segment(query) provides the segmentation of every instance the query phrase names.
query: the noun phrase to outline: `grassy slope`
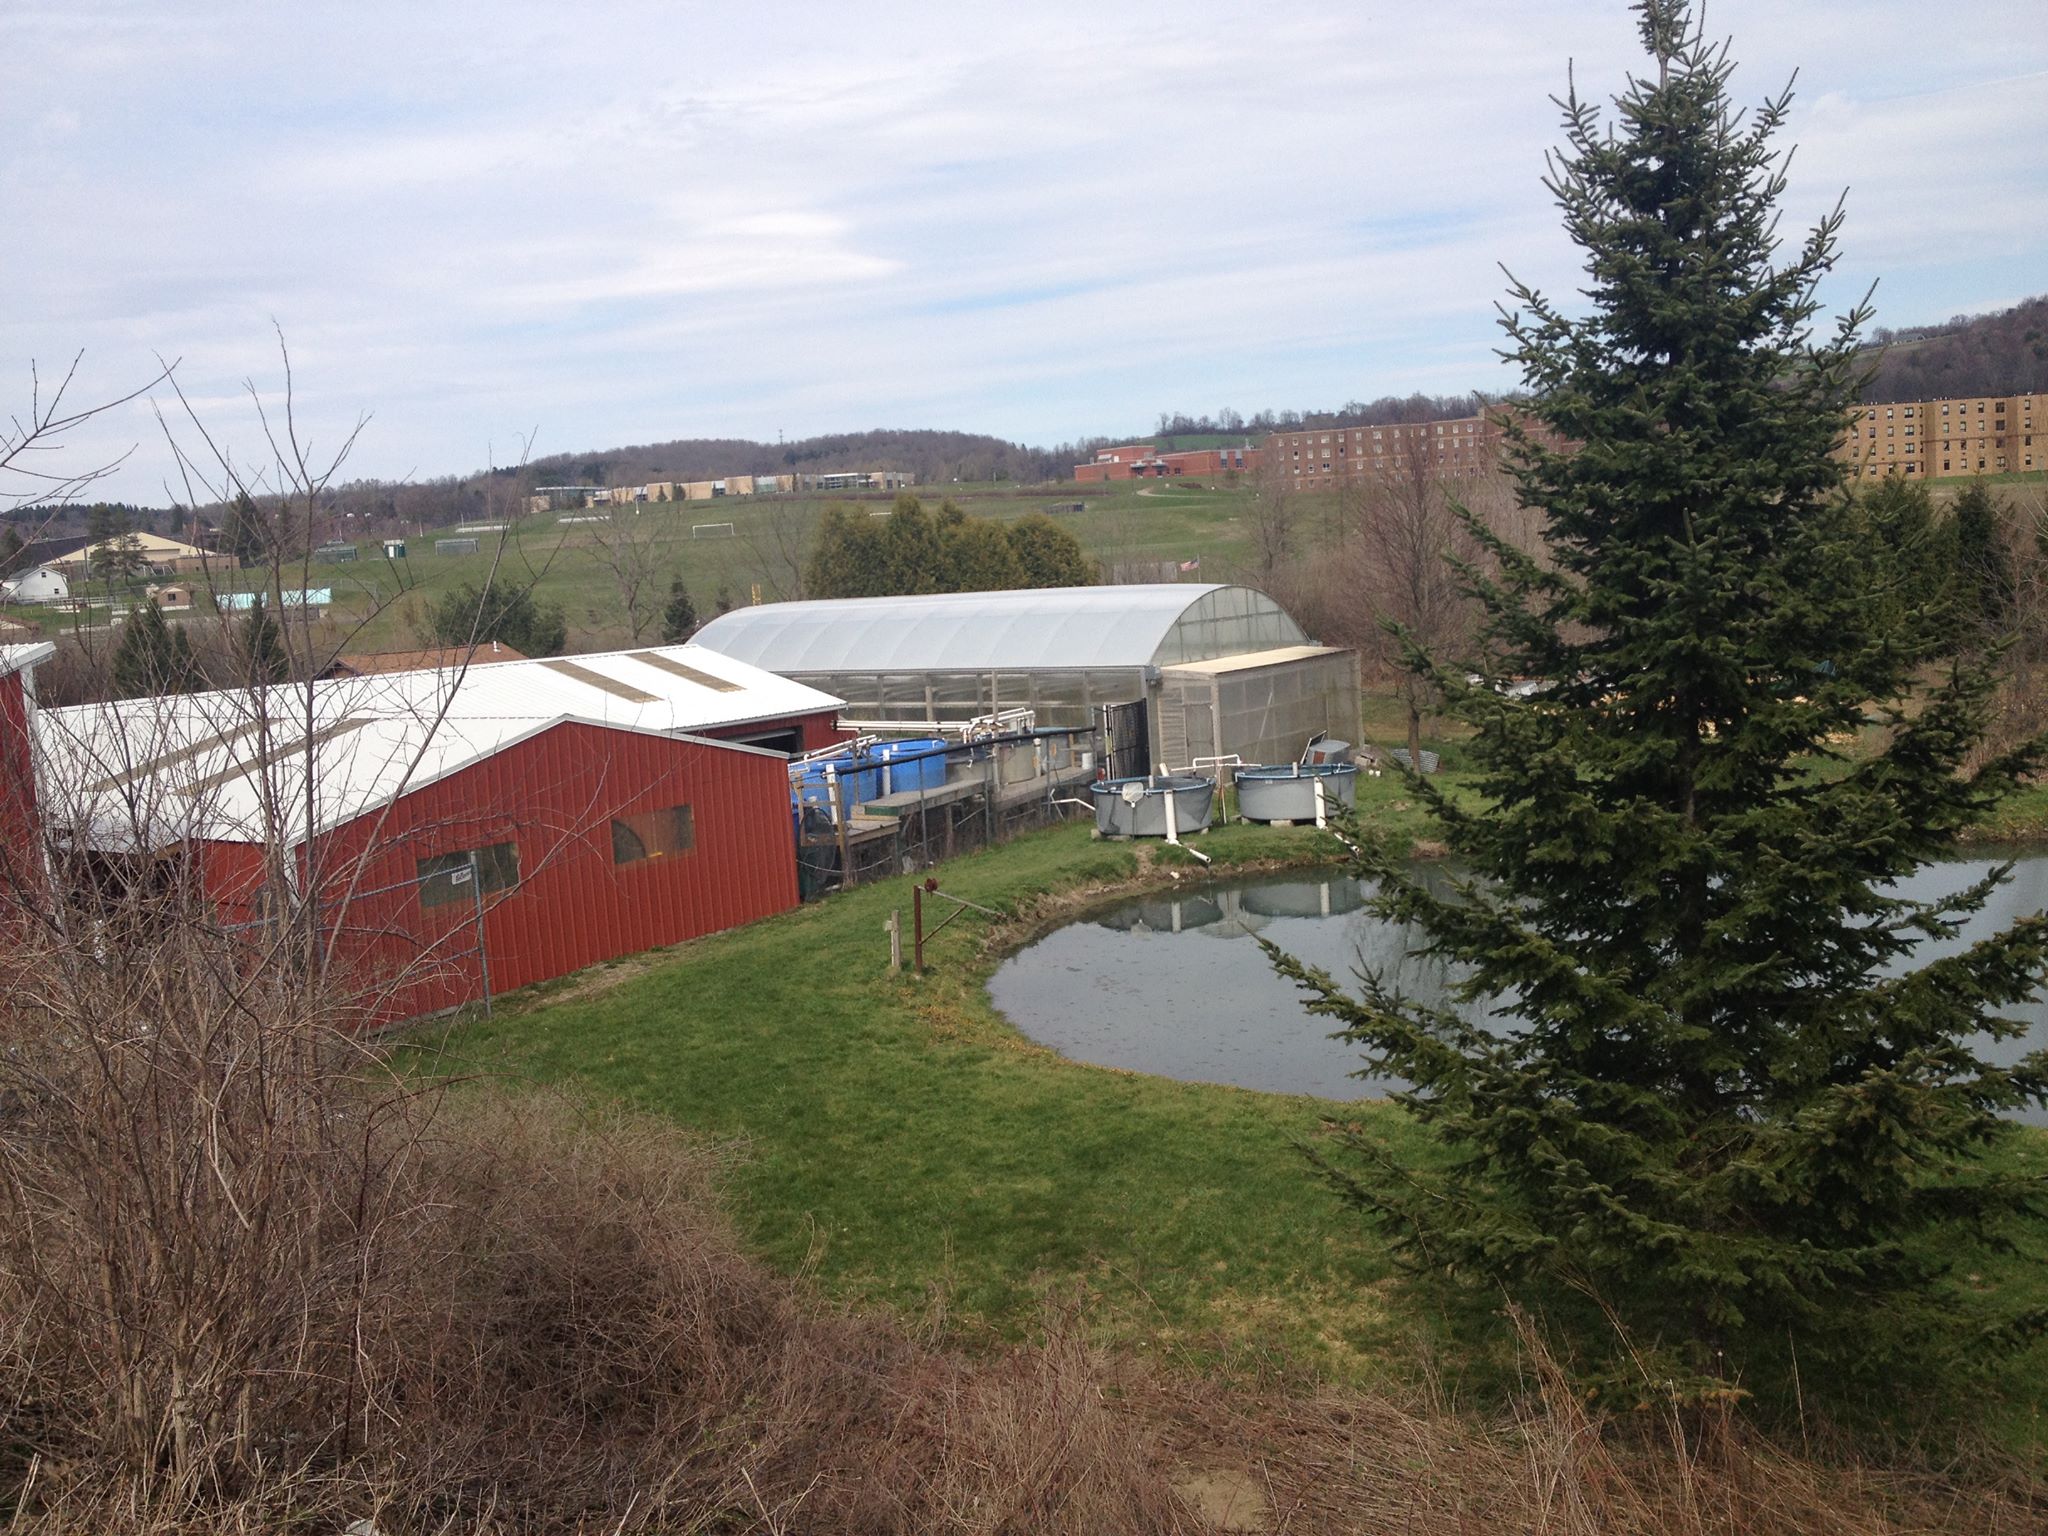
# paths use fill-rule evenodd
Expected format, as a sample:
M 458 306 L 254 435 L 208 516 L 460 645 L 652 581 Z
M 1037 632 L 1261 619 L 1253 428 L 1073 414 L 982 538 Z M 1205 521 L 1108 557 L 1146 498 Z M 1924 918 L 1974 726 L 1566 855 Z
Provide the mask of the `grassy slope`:
M 616 985 L 579 977 L 525 1008 L 456 1031 L 450 1050 L 554 1081 L 574 1081 L 746 1144 L 734 1201 L 758 1248 L 785 1266 L 809 1265 L 835 1294 L 915 1307 L 943 1287 L 955 1312 L 1004 1333 L 1031 1324 L 1042 1290 L 1084 1286 L 1112 1331 L 1142 1346 L 1284 1347 L 1337 1359 L 1383 1355 L 1393 1324 L 1375 1288 L 1390 1272 L 1378 1247 L 1306 1171 L 1295 1143 L 1314 1134 L 1326 1104 L 1077 1066 L 1026 1042 L 995 1015 L 982 988 L 991 920 L 969 911 L 932 943 L 932 976 L 889 978 L 882 922 L 911 893 L 900 880 L 688 946 L 669 960 L 616 967 Z M 1131 846 L 1093 843 L 1074 825 L 946 866 L 945 889 L 1010 914 L 1048 890 L 1126 881 L 1139 867 Z M 1223 865 L 1267 858 L 1329 860 L 1335 843 L 1312 833 L 1229 827 L 1202 844 Z M 1415 820 L 1397 789 L 1380 780 L 1370 789 L 1397 823 Z M 1385 1108 L 1364 1108 L 1402 1137 L 1406 1124 Z
M 1344 1377 L 1401 1368 L 1415 1339 L 1439 1325 L 1416 1310 L 1375 1237 L 1308 1174 L 1299 1150 L 1331 1105 L 1076 1065 L 1023 1040 L 993 1010 L 981 985 L 996 959 L 989 943 L 1076 908 L 1047 909 L 1042 893 L 1093 889 L 1131 879 L 1140 858 L 1129 845 L 1095 843 L 1072 825 L 952 863 L 941 871 L 944 889 L 1018 918 L 1000 925 L 970 910 L 933 942 L 930 978 L 887 977 L 882 921 L 908 904 L 907 882 L 861 890 L 762 924 L 536 990 L 520 1006 L 458 1028 L 445 1042 L 458 1059 L 589 1089 L 743 1143 L 732 1199 L 752 1243 L 780 1266 L 809 1269 L 833 1295 L 919 1310 L 938 1292 L 955 1320 L 1004 1336 L 1031 1327 L 1047 1294 L 1085 1293 L 1098 1328 L 1134 1348 L 1215 1361 L 1310 1363 Z M 2048 1345 L 2011 1360 L 1993 1417 L 2009 1444 L 2034 1446 L 2048 1391 Z M 1228 827 L 1203 840 L 1221 869 L 1253 860 L 1327 860 L 1335 846 L 1312 832 Z M 2040 1299 L 2048 1283 L 2028 1259 L 1972 1253 L 1960 1257 L 1973 1284 Z M 1396 781 L 1367 781 L 1361 790 L 1367 819 L 1412 838 L 1429 829 Z M 1395 1109 L 1346 1107 L 1420 1159 L 1426 1147 Z M 2029 1132 L 2001 1156 L 2014 1166 L 2048 1173 L 2048 1137 Z M 1195 880 L 1193 863 L 1161 851 Z
M 810 530 L 832 497 L 802 496 L 646 504 L 640 514 L 661 539 L 664 572 L 683 575 L 699 613 L 708 616 L 721 586 L 742 604 L 758 582 L 767 601 L 779 593 L 770 520 L 788 518 L 807 544 Z M 1204 579 L 1215 579 L 1245 547 L 1236 515 L 1247 488 L 1170 485 L 1143 496 L 1136 484 L 1072 487 L 1072 499 L 1086 503 L 1085 512 L 1057 514 L 1093 555 L 1106 560 L 1203 560 Z M 351 649 L 395 649 L 420 644 L 415 616 L 440 593 L 465 582 L 481 584 L 492 564 L 491 534 L 475 556 L 441 556 L 433 552 L 436 538 L 457 536 L 445 528 L 408 538 L 409 559 L 396 564 L 383 560 L 373 539 L 358 540 L 361 558 L 345 564 L 314 564 L 304 570 L 306 585 L 333 589 L 336 626 L 361 630 Z M 548 514 L 512 520 L 500 561 L 502 573 L 566 612 L 572 649 L 594 649 L 626 643 L 615 580 L 597 561 L 588 525 L 561 525 Z M 918 488 L 930 508 L 949 494 L 973 515 L 1008 520 L 1066 499 L 1066 486 L 1026 491 L 982 485 Z M 692 538 L 692 524 L 733 523 L 732 536 Z M 214 579 L 223 589 L 250 584 L 255 573 L 221 572 Z M 880 512 L 890 498 L 864 498 L 854 504 Z M 286 585 L 299 584 L 301 567 L 286 572 Z
M 919 487 L 916 492 L 932 506 L 949 494 L 974 515 L 1007 519 L 1069 499 L 1085 503 L 1084 512 L 1057 514 L 1093 557 L 1106 562 L 1201 560 L 1201 580 L 1229 580 L 1248 550 L 1241 514 L 1251 487 L 1241 480 L 1211 486 L 1184 481 L 1019 487 L 980 484 Z M 648 504 L 643 511 L 665 534 L 664 565 L 685 578 L 699 613 L 709 615 L 720 586 L 744 604 L 757 581 L 770 601 L 778 591 L 766 523 L 785 515 L 806 532 L 832 497 L 798 496 Z M 452 532 L 444 529 L 409 539 L 410 559 L 397 567 L 376 556 L 376 540 L 358 540 L 363 558 L 347 564 L 310 566 L 306 584 L 334 588 L 338 624 L 362 632 L 348 642 L 353 649 L 400 649 L 420 643 L 413 614 L 450 586 L 482 581 L 490 566 L 489 544 L 479 556 L 437 557 L 433 541 Z M 590 530 L 547 515 L 514 519 L 502 566 L 507 575 L 566 611 L 572 649 L 596 649 L 626 643 L 615 584 L 592 556 Z M 2039 508 L 2048 474 L 1992 477 L 1994 492 L 2019 512 Z M 15 614 L 42 623 L 52 635 L 70 628 L 71 620 L 35 608 Z M 733 537 L 692 539 L 692 523 L 733 522 Z M 1302 510 L 1305 524 L 1314 527 L 1325 498 L 1307 496 Z M 247 584 L 254 576 L 223 571 L 215 579 L 224 587 Z M 1937 501 L 1951 500 L 1963 482 L 1934 484 Z M 880 511 L 889 498 L 869 498 L 858 504 Z M 285 578 L 295 586 L 301 573 L 296 566 Z

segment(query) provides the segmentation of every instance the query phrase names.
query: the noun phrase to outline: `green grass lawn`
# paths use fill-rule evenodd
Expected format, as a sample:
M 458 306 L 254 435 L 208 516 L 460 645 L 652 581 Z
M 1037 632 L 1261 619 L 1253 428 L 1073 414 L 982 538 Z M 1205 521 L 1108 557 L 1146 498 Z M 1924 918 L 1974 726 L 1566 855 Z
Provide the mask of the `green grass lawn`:
M 1091 894 L 1139 877 L 1141 852 L 1068 825 L 950 863 L 938 872 L 944 889 L 1003 915 L 964 914 L 930 945 L 930 976 L 888 975 L 883 924 L 893 908 L 908 914 L 910 882 L 899 879 L 654 956 L 627 960 L 501 1001 L 495 1020 L 469 1019 L 418 1044 L 432 1066 L 530 1079 L 673 1119 L 735 1146 L 729 1199 L 750 1243 L 778 1266 L 810 1275 L 832 1297 L 920 1314 L 936 1306 L 971 1337 L 1013 1338 L 1035 1326 L 1048 1299 L 1081 1299 L 1098 1333 L 1122 1346 L 1208 1369 L 1305 1369 L 1352 1381 L 1412 1369 L 1424 1344 L 1443 1345 L 1447 1321 L 1400 1282 L 1378 1238 L 1313 1177 L 1300 1151 L 1331 1112 L 1364 1121 L 1418 1162 L 1432 1154 L 1400 1111 L 1177 1082 L 1069 1062 L 1026 1041 L 993 1010 L 983 986 L 1005 943 L 1084 911 Z M 1202 838 L 1214 870 L 1153 844 L 1145 854 L 1186 880 L 1266 862 L 1329 862 L 1338 846 L 1313 830 L 1230 826 Z M 2048 1346 L 2011 1359 L 1981 1407 L 2008 1444 L 2034 1447 L 2048 1393 Z M 2048 1300 L 2048 1278 L 2024 1257 L 1957 1253 L 1972 1286 Z M 1364 820 L 1411 839 L 1431 829 L 1398 779 L 1361 782 Z M 2001 1156 L 2032 1171 L 2048 1172 L 2048 1136 L 2027 1132 Z M 1466 1334 L 1450 1358 L 1481 1341 Z
M 464 583 L 483 584 L 495 561 L 503 579 L 532 588 L 537 598 L 564 609 L 572 649 L 597 649 L 626 644 L 628 637 L 615 578 L 599 561 L 592 527 L 558 519 L 595 514 L 593 509 L 512 518 L 504 535 L 482 534 L 476 555 L 437 555 L 436 540 L 464 536 L 447 527 L 408 537 L 405 561 L 384 560 L 380 540 L 363 537 L 356 561 L 295 563 L 284 573 L 285 585 L 332 589 L 331 631 L 352 650 L 404 649 L 421 643 L 425 609 L 441 594 Z M 1085 511 L 1054 514 L 1102 562 L 1200 560 L 1203 580 L 1226 580 L 1247 545 L 1240 515 L 1249 487 L 1171 483 L 1155 488 L 1132 483 L 1024 488 L 983 484 L 914 488 L 930 509 L 949 495 L 972 515 L 1007 521 L 1050 505 L 1085 503 Z M 776 600 L 793 590 L 787 551 L 807 552 L 823 508 L 837 500 L 874 513 L 886 510 L 893 496 L 734 496 L 711 501 L 643 504 L 638 515 L 658 543 L 664 597 L 670 575 L 684 579 L 700 616 L 710 617 L 721 589 L 734 604 Z M 218 590 L 244 589 L 262 579 L 260 573 L 219 570 L 211 577 Z M 693 527 L 728 524 L 732 533 L 693 535 Z
M 909 881 L 894 881 L 688 946 L 658 961 L 575 978 L 446 1037 L 454 1057 L 595 1091 L 739 1143 L 732 1200 L 752 1243 L 781 1266 L 809 1270 L 836 1296 L 918 1310 L 940 1295 L 954 1319 L 1004 1336 L 1032 1326 L 1046 1295 L 1086 1295 L 1097 1323 L 1134 1348 L 1339 1362 L 1382 1360 L 1404 1327 L 1381 1294 L 1391 1272 L 1378 1245 L 1308 1173 L 1298 1149 L 1332 1105 L 1079 1066 L 1026 1042 L 994 1013 L 983 990 L 992 920 L 970 911 L 932 943 L 930 976 L 888 976 L 882 924 L 891 909 L 909 907 Z M 1008 914 L 1049 891 L 1130 879 L 1139 863 L 1130 845 L 1094 843 L 1077 824 L 946 865 L 944 889 Z M 1243 827 L 1217 830 L 1202 842 L 1222 866 L 1263 859 L 1328 860 L 1338 848 L 1324 835 Z M 1382 1106 L 1357 1109 L 1405 1135 L 1405 1121 Z

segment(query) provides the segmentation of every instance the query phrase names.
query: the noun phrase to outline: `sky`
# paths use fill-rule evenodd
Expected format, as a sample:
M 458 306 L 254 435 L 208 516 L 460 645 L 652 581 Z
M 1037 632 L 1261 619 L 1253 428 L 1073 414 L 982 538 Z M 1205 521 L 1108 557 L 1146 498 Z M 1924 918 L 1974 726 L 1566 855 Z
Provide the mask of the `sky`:
M 258 470 L 269 455 L 249 392 L 279 408 L 289 347 L 295 424 L 321 464 L 365 418 L 340 477 L 433 478 L 536 455 L 680 438 L 937 426 L 1038 444 L 1147 431 L 1161 411 L 1309 409 L 1393 393 L 1509 389 L 1517 380 L 1495 357 L 1504 269 L 1568 299 L 1579 269 L 1541 180 L 1568 77 L 1603 101 L 1643 61 L 1622 0 L 1468 0 L 1456 7 L 1343 3 L 849 4 L 355 3 L 345 6 L 10 0 L 0 10 L 0 407 L 27 412 L 32 364 L 46 379 L 81 353 L 75 403 L 126 395 L 172 359 L 190 416 L 165 385 L 74 430 L 43 464 L 70 470 L 128 454 L 95 493 L 152 504 L 184 499 L 170 438 L 203 463 L 205 441 Z M 1709 33 L 1732 40 L 1737 98 L 1761 102 L 1801 71 L 1783 143 L 1797 146 L 1784 210 L 1795 233 L 1848 193 L 1841 262 L 1824 295 L 1842 307 L 1877 281 L 1878 323 L 1905 326 L 2006 305 L 2048 287 L 2048 5 L 1992 0 L 1947 13 L 1897 0 L 1714 0 Z

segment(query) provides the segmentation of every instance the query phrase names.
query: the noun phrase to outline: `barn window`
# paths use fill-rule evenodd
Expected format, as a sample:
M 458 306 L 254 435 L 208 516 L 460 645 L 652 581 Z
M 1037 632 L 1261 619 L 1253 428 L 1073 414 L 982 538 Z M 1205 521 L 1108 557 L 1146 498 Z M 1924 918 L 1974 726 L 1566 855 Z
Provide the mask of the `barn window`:
M 477 900 L 477 893 L 472 887 L 472 873 L 479 877 L 483 893 L 512 888 L 518 883 L 517 843 L 507 841 L 472 850 L 460 850 L 417 860 L 417 869 L 421 907 L 426 908 Z
M 610 822 L 614 865 L 624 865 L 689 852 L 694 846 L 694 822 L 692 806 L 685 804 L 659 810 L 615 818 Z

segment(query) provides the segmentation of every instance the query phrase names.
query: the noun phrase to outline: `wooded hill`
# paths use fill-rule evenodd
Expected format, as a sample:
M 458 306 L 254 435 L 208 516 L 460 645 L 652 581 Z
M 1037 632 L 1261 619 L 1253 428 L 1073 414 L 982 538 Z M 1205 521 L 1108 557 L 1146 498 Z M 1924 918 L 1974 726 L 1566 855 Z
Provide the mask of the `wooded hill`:
M 1000 480 L 1031 483 L 1064 476 L 1068 466 L 1060 451 L 1010 443 L 984 434 L 936 430 L 884 430 L 824 435 L 778 444 L 741 439 L 689 439 L 546 456 L 528 466 L 535 484 L 628 485 L 657 481 L 689 481 L 741 475 L 890 469 L 910 473 L 921 485 Z
M 1896 330 L 1881 328 L 1872 333 L 1870 353 L 1878 368 L 1862 396 L 1873 403 L 1996 394 L 2048 393 L 2048 296 L 2036 296 L 2006 310 L 1977 315 L 1960 315 L 1940 324 Z

